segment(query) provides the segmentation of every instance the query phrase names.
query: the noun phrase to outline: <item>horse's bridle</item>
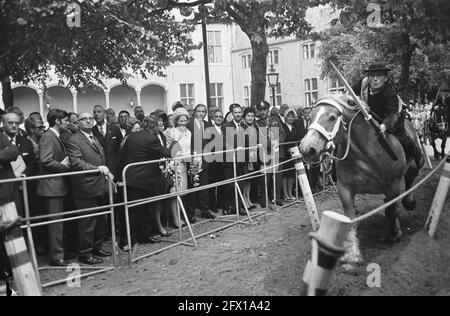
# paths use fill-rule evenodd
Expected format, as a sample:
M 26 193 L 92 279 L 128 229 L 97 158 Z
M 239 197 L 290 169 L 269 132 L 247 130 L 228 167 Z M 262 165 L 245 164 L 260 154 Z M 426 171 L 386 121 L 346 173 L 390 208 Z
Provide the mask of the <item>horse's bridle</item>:
M 332 131 L 328 132 L 323 126 L 318 123 L 319 118 L 320 119 L 321 115 L 317 115 L 316 120 L 310 125 L 309 130 L 314 130 L 326 138 L 328 142 L 326 147 L 326 151 L 333 149 L 334 151 L 335 145 L 334 140 L 339 130 L 342 123 L 346 129 L 346 125 L 342 118 L 344 111 L 343 107 L 337 102 L 333 100 L 322 100 L 317 103 L 314 107 L 318 107 L 322 105 L 327 105 L 331 106 L 336 109 L 337 109 L 340 114 L 336 122 Z
M 327 139 L 328 141 L 324 151 L 321 154 L 320 163 L 323 159 L 324 155 L 328 156 L 335 160 L 342 161 L 346 159 L 350 151 L 352 126 L 355 119 L 361 111 L 358 111 L 352 118 L 348 128 L 347 129 L 347 124 L 343 119 L 344 114 L 344 110 L 343 106 L 336 101 L 331 99 L 325 99 L 318 102 L 314 107 L 318 107 L 322 105 L 327 105 L 337 109 L 340 115 L 337 119 L 334 127 L 332 131 L 328 132 L 323 126 L 318 123 L 320 116 L 318 115 L 314 123 L 312 123 L 308 130 L 312 130 L 316 131 Z M 348 135 L 347 148 L 344 156 L 341 158 L 334 156 L 333 153 L 336 148 L 335 142 L 334 140 L 340 129 L 341 125 L 343 126 L 344 130 L 348 131 Z

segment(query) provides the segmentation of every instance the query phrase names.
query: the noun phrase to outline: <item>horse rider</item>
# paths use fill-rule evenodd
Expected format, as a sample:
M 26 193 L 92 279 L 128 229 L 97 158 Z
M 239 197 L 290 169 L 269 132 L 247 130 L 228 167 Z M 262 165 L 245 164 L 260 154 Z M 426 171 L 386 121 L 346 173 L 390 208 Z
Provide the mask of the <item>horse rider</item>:
M 361 99 L 370 108 L 370 112 L 380 125 L 380 129 L 384 133 L 394 134 L 398 139 L 402 145 L 405 151 L 406 157 L 413 157 L 419 166 L 423 160 L 422 151 L 411 137 L 407 135 L 404 124 L 405 116 L 404 111 L 400 112 L 400 103 L 396 89 L 391 83 L 388 75 L 391 70 L 384 63 L 378 62 L 374 62 L 365 70 L 366 76 L 363 78 L 353 87 L 355 92 Z

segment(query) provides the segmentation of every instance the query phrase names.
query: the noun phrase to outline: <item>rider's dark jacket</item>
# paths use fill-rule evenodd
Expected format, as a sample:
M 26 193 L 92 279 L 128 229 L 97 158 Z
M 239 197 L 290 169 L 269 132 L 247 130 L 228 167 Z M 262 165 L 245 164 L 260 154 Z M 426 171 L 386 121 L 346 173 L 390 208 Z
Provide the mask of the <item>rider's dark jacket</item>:
M 375 94 L 371 90 L 368 83 L 368 78 L 362 78 L 353 88 L 355 92 L 362 100 L 366 102 L 371 109 L 379 123 L 383 123 L 389 132 L 393 129 L 399 118 L 399 101 L 396 89 L 388 81 L 382 90 Z

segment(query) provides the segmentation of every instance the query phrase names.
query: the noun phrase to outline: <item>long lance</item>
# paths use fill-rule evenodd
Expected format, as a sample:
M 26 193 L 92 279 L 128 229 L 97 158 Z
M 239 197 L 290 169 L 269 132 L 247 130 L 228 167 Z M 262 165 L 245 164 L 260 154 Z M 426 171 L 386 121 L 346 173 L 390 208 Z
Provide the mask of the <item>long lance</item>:
M 357 105 L 360 109 L 364 116 L 367 122 L 375 129 L 379 142 L 384 149 L 394 161 L 399 161 L 397 156 L 387 141 L 385 134 L 381 130 L 379 125 L 362 104 L 359 98 L 356 94 L 353 89 L 334 63 L 330 61 L 331 64 L 339 78 L 341 79 L 345 86 L 347 90 L 355 101 Z

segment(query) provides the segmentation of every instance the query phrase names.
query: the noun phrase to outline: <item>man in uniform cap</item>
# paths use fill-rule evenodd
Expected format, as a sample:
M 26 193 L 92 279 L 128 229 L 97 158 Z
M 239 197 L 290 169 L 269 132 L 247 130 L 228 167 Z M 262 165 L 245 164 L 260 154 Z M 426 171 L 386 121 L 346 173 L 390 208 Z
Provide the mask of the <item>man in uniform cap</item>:
M 397 92 L 394 86 L 390 83 L 388 74 L 392 70 L 381 62 L 373 62 L 365 71 L 367 76 L 359 81 L 353 88 L 355 92 L 368 106 L 375 119 L 380 123 L 380 128 L 383 133 L 390 133 L 395 135 L 401 143 L 405 151 L 406 156 L 414 158 L 417 164 L 420 165 L 424 162 L 422 152 L 416 143 L 411 137 L 407 135 L 404 125 L 405 117 L 400 115 L 400 103 Z

